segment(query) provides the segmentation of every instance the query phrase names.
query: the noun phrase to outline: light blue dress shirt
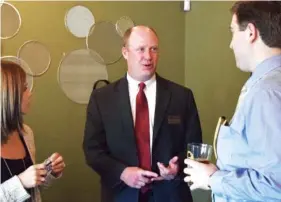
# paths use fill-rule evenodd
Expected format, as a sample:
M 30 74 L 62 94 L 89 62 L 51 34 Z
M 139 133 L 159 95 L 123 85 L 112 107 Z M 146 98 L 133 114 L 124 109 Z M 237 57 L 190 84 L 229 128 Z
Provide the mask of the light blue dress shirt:
M 217 163 L 219 170 L 212 175 L 210 179 L 210 184 L 213 194 L 213 201 L 218 202 L 255 202 L 259 201 L 266 202 L 274 202 L 281 201 L 281 54 L 268 59 L 259 64 L 242 89 L 236 110 L 231 122 L 230 126 L 222 126 L 219 133 L 217 145 L 218 158 Z

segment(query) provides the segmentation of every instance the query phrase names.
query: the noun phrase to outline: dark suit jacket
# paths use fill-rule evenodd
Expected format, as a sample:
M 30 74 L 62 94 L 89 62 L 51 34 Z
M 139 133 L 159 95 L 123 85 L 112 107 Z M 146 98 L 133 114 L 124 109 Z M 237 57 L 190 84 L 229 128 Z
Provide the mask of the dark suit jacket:
M 120 180 L 121 173 L 127 166 L 139 166 L 136 142 L 134 131 L 134 125 L 131 110 L 127 79 L 125 77 L 105 87 L 93 91 L 88 105 L 83 147 L 87 164 L 100 175 L 101 179 L 102 195 L 102 202 L 137 202 L 139 190 L 128 186 Z M 175 180 L 154 182 L 152 186 L 153 194 L 156 202 L 192 202 L 192 197 L 189 188 L 183 180 L 183 173 L 184 165 L 183 161 L 186 156 L 187 143 L 192 142 L 201 142 L 202 140 L 200 123 L 193 95 L 191 90 L 176 84 L 157 75 L 156 78 L 156 97 L 155 116 L 153 132 L 152 161 L 152 171 L 159 173 L 157 162 L 161 162 L 167 165 L 170 159 L 175 156 L 179 156 L 180 170 Z

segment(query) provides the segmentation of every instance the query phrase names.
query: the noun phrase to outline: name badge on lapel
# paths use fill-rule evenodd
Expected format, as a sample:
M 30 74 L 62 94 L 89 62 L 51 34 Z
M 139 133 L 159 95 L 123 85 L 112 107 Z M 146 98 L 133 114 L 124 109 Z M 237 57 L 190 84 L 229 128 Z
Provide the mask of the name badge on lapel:
M 172 115 L 168 116 L 168 124 L 181 124 L 181 120 L 180 116 L 170 116 Z

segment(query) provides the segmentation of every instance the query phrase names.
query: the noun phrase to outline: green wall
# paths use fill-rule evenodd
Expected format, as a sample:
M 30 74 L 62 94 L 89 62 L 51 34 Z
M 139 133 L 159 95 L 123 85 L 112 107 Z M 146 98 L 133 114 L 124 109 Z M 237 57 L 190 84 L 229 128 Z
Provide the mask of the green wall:
M 224 115 L 231 119 L 241 87 L 249 75 L 241 72 L 236 68 L 233 54 L 229 47 L 231 36 L 229 29 L 231 17 L 229 10 L 233 2 L 206 2 L 200 1 L 191 3 L 191 11 L 183 12 L 183 2 L 101 2 L 93 1 L 91 2 L 11 2 L 17 7 L 21 14 L 23 23 L 19 33 L 12 39 L 2 40 L 2 55 L 16 55 L 18 49 L 26 40 L 38 40 L 46 45 L 51 52 L 52 60 L 50 69 L 42 76 L 35 79 L 35 84 L 33 92 L 33 101 L 30 113 L 25 117 L 26 123 L 32 127 L 35 133 L 38 161 L 42 161 L 54 151 L 58 151 L 64 156 L 67 166 L 63 177 L 48 189 L 43 191 L 43 199 L 47 202 L 72 202 L 81 201 L 86 202 L 99 201 L 99 177 L 85 165 L 82 149 L 82 143 L 86 105 L 79 105 L 69 100 L 62 92 L 57 82 L 57 69 L 63 53 L 67 53 L 72 50 L 85 47 L 85 40 L 76 38 L 64 28 L 64 15 L 69 8 L 76 5 L 83 5 L 88 7 L 94 14 L 96 21 L 110 20 L 114 22 L 120 17 L 125 15 L 129 16 L 138 24 L 144 24 L 154 27 L 159 34 L 160 42 L 160 56 L 158 71 L 161 75 L 180 84 L 188 86 L 193 90 L 199 111 L 203 129 L 204 142 L 211 144 L 218 117 Z M 109 81 L 114 81 L 124 75 L 126 71 L 125 61 L 121 59 L 118 63 L 108 66 Z M 194 191 L 195 202 L 204 202 L 210 200 L 210 192 Z

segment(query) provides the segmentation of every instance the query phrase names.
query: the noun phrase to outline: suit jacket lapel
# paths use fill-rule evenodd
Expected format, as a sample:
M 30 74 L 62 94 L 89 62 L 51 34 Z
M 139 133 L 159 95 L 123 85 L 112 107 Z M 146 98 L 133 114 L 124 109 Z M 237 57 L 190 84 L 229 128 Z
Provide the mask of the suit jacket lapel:
M 132 116 L 131 107 L 129 96 L 128 83 L 126 76 L 125 77 L 121 79 L 119 84 L 117 88 L 117 100 L 119 103 L 118 108 L 119 106 L 119 112 L 121 115 L 121 117 L 124 129 L 124 135 L 127 139 L 126 138 L 126 142 L 129 142 L 129 144 L 125 146 L 129 147 L 133 147 L 131 149 L 136 152 L 137 150 L 136 145 L 136 141 L 134 133 L 134 125 Z
M 162 78 L 160 76 L 156 75 L 156 80 L 157 84 L 156 89 L 156 97 L 155 116 L 154 120 L 153 137 L 153 143 L 155 142 L 157 135 L 158 137 L 158 132 L 162 122 L 165 116 L 166 110 L 169 103 L 171 94 L 167 87 L 167 85 L 166 81 Z

